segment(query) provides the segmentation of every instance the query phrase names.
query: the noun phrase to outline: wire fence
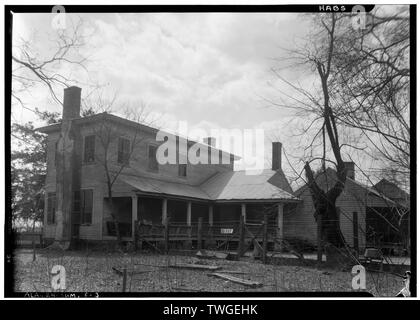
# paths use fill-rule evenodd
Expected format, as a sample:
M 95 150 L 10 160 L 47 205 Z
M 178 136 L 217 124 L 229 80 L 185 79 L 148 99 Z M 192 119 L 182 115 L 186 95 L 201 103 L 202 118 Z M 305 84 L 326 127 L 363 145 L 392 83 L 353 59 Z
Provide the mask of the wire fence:
M 261 259 L 254 259 L 249 254 L 240 259 L 217 258 L 209 259 L 199 258 L 195 249 L 171 249 L 168 253 L 158 254 L 152 250 L 122 250 L 119 246 L 110 244 L 99 247 L 86 243 L 83 250 L 66 251 L 46 248 L 37 249 L 34 256 L 32 249 L 20 249 L 15 252 L 15 290 L 21 292 L 132 292 L 153 294 L 163 292 L 274 292 L 353 292 L 351 270 L 340 267 L 333 269 L 320 266 L 304 264 L 298 259 L 276 258 L 272 251 L 268 264 L 264 264 Z M 376 296 L 394 296 L 402 287 L 402 277 L 397 273 L 377 270 L 373 271 L 368 270 L 366 278 L 366 291 Z M 54 277 L 58 276 L 54 272 L 54 266 L 62 266 L 65 271 L 65 287 L 57 289 L 53 287 Z M 215 272 L 228 278 L 214 277 Z M 230 253 L 224 250 L 219 252 Z

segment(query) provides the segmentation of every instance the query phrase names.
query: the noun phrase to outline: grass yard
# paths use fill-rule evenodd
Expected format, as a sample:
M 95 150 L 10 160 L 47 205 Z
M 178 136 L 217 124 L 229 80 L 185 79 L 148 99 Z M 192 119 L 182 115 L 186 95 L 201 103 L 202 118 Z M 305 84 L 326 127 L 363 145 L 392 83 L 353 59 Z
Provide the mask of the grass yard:
M 126 290 L 130 292 L 145 292 L 153 294 L 159 292 L 258 292 L 335 291 L 352 291 L 351 281 L 353 276 L 350 271 L 321 270 L 311 267 L 276 265 L 265 265 L 250 258 L 244 258 L 240 261 L 216 260 L 202 260 L 191 256 L 169 255 L 162 255 L 143 253 L 124 253 L 96 251 L 53 251 L 45 249 L 37 251 L 36 260 L 33 262 L 32 251 L 23 249 L 15 251 L 15 291 L 24 292 L 51 292 L 51 270 L 54 265 L 63 265 L 66 271 L 66 292 L 122 292 L 122 277 L 113 268 L 120 270 L 126 268 L 128 272 Z M 393 274 L 368 272 L 366 276 L 366 290 L 376 296 L 394 296 L 403 286 L 401 278 Z M 210 271 L 170 268 L 166 265 L 185 264 L 194 264 L 215 265 L 221 267 L 220 272 L 230 271 L 229 275 L 262 283 L 262 287 L 252 288 L 226 280 L 209 276 Z

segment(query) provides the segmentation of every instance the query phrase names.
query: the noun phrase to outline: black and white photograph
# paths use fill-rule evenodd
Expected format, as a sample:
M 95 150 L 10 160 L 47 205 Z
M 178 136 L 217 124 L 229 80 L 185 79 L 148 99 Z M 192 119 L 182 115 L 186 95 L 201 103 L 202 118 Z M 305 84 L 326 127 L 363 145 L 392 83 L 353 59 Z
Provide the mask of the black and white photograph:
M 416 44 L 416 5 L 393 4 L 221 5 L 45 5 L 5 6 L 5 155 L 4 297 L 82 297 L 320 297 L 405 298 L 416 297 L 416 147 L 411 138 L 416 132 L 415 56 Z M 205 310 L 207 314 L 253 314 L 255 307 L 218 305 Z M 169 305 L 160 314 L 193 317 L 202 310 Z

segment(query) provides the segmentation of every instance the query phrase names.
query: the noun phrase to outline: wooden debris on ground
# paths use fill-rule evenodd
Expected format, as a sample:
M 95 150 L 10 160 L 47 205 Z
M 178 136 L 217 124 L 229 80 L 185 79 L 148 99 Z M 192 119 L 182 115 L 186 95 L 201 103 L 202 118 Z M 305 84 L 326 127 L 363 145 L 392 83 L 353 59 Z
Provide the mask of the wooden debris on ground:
M 220 273 L 222 272 L 219 272 L 215 273 L 209 273 L 208 276 L 218 277 L 219 278 L 230 281 L 236 283 L 246 286 L 252 287 L 254 288 L 263 286 L 263 284 L 259 282 L 248 280 L 243 279 L 226 274 Z
M 194 264 L 176 264 L 174 265 L 168 265 L 169 268 L 183 268 L 187 269 L 206 270 L 210 270 L 212 271 L 221 269 L 221 267 L 219 266 L 210 265 Z
M 207 250 L 199 250 L 196 254 L 196 255 L 198 258 L 215 259 L 227 259 L 229 255 L 229 253 L 220 252 Z
M 132 271 L 127 271 L 127 274 L 130 275 L 141 274 L 151 272 L 153 272 L 153 270 L 130 270 Z M 117 275 L 122 276 L 123 276 L 124 273 L 123 270 L 119 270 L 118 268 L 112 267 L 112 269 Z
M 226 270 L 227 271 L 223 270 L 219 270 L 221 271 L 218 271 L 218 273 L 237 274 L 251 274 L 248 272 L 242 271 Z

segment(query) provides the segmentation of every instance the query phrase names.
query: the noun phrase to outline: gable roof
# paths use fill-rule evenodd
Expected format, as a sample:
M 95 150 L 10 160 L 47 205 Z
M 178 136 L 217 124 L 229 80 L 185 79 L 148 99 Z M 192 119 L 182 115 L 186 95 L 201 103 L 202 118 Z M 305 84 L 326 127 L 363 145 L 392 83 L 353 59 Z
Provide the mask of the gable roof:
M 324 190 L 329 190 L 335 183 L 337 179 L 336 175 L 336 171 L 333 169 L 328 167 L 325 172 L 321 172 L 316 175 L 315 179 L 319 186 Z M 356 186 L 356 187 L 361 189 L 368 194 L 378 197 L 391 204 L 396 204 L 395 202 L 379 192 L 374 188 L 370 187 L 348 177 L 346 179 L 346 184 L 348 183 Z M 299 197 L 309 186 L 305 184 L 294 192 L 294 195 Z
M 408 207 L 410 206 L 410 195 L 396 184 L 386 179 L 383 179 L 372 187 L 376 190 L 382 195 L 393 200 L 403 206 Z

